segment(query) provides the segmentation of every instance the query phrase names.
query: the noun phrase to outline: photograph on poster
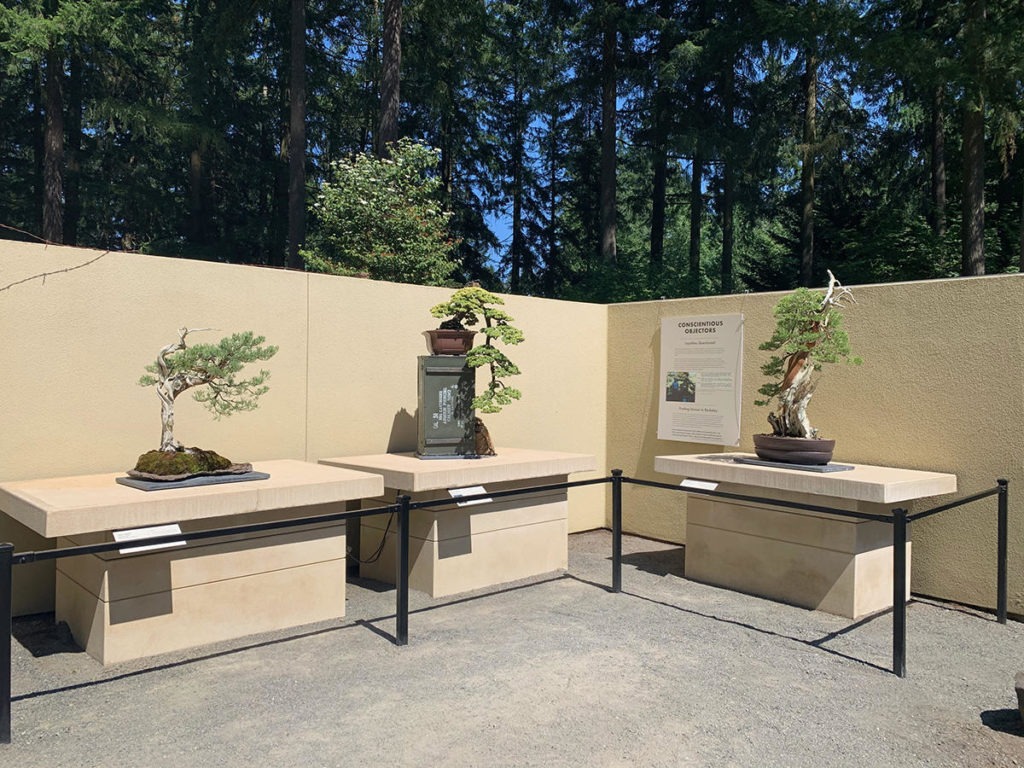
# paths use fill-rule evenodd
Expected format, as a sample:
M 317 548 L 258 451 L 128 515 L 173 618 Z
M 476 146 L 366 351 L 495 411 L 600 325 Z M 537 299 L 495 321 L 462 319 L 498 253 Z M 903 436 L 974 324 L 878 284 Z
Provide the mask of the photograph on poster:
M 693 380 L 689 372 L 684 372 L 670 371 L 667 376 L 665 400 L 671 402 L 695 402 L 696 394 L 696 388 Z
M 743 318 L 741 314 L 663 318 L 661 329 L 661 378 L 664 388 L 659 397 L 658 439 L 734 446 L 739 444 L 742 376 Z

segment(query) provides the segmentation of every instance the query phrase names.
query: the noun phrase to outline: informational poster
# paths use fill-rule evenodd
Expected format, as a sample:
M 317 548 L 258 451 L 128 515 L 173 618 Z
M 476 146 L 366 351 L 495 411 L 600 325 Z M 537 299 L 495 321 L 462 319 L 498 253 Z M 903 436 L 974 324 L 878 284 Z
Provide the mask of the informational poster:
M 658 439 L 734 446 L 739 444 L 742 382 L 743 322 L 742 314 L 662 318 L 660 377 Z

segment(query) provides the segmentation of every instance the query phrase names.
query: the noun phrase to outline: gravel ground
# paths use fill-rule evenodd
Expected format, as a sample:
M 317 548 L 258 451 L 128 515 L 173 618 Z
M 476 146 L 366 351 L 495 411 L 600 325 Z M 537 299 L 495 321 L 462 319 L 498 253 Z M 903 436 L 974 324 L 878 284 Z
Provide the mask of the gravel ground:
M 681 547 L 626 537 L 622 594 L 610 594 L 610 535 L 599 531 L 570 536 L 570 571 L 443 600 L 412 592 L 409 646 L 392 644 L 394 591 L 371 582 L 350 581 L 345 619 L 105 668 L 77 649 L 46 619 L 16 620 L 13 662 L 13 744 L 0 746 L 0 765 L 19 766 L 353 766 L 787 766 L 1024 766 L 1024 729 L 1018 713 L 1012 679 L 1024 666 L 1024 624 L 998 625 L 988 614 L 916 597 L 908 609 L 908 678 L 900 680 L 887 671 L 891 660 L 891 616 L 883 615 L 858 623 L 683 580 Z

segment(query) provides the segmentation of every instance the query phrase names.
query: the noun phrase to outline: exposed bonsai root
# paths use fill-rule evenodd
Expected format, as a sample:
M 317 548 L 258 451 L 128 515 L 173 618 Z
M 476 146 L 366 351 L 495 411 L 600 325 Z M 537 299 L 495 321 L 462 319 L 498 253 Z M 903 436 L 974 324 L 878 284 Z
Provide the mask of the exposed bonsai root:
M 475 452 L 479 455 L 494 456 L 496 452 L 488 430 L 481 418 L 475 416 L 474 421 L 475 445 Z

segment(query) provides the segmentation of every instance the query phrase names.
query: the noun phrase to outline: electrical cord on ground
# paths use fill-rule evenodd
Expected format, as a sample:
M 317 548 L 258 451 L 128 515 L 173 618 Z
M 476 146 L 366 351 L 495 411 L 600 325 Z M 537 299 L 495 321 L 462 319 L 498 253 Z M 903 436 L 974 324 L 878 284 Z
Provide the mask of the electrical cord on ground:
M 385 545 L 386 539 L 395 516 L 394 512 L 389 514 L 388 521 L 380 542 L 374 553 L 364 560 L 353 554 L 350 547 L 346 547 L 346 557 L 360 564 L 371 564 L 378 561 Z

